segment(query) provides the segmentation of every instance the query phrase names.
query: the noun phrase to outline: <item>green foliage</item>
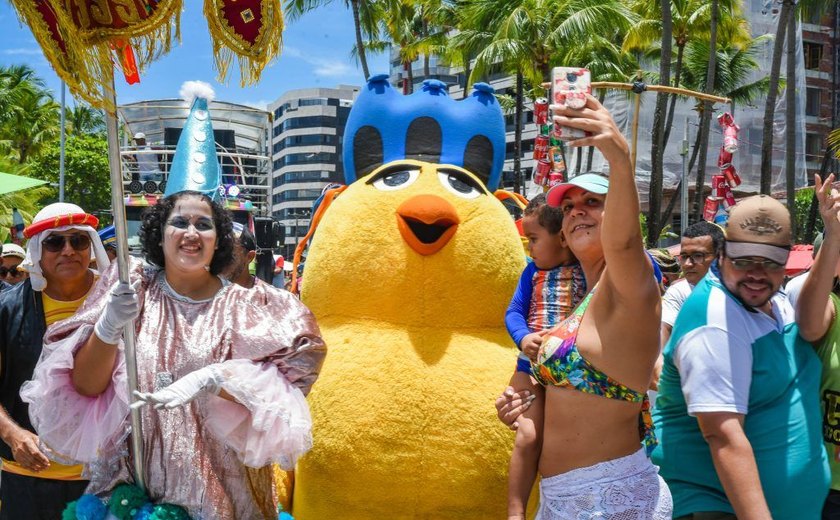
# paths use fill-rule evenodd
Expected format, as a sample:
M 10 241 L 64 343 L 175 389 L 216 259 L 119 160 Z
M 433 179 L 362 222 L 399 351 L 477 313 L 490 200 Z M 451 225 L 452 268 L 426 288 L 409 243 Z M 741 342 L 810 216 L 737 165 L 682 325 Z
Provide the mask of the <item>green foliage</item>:
M 796 194 L 794 208 L 794 217 L 796 224 L 796 232 L 795 243 L 813 243 L 814 237 L 824 229 L 824 223 L 817 212 L 814 222 L 814 226 L 813 233 L 809 233 L 807 226 L 811 204 L 814 193 L 814 188 L 807 188 L 798 191 Z
M 77 204 L 85 210 L 99 216 L 101 225 L 107 225 L 110 220 L 111 195 L 107 143 L 103 137 L 90 135 L 68 136 L 65 151 L 65 201 Z M 46 148 L 32 169 L 32 176 L 57 184 L 59 180 L 59 145 L 56 141 Z M 57 200 L 57 188 L 51 188 L 49 194 L 41 202 L 46 204 Z

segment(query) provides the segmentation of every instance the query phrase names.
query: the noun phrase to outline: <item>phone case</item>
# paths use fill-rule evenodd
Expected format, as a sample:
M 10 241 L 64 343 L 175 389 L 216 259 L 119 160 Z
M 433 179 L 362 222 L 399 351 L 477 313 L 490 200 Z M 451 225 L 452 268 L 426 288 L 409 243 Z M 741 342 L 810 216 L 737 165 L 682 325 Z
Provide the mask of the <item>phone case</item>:
M 586 103 L 586 96 L 591 93 L 591 75 L 588 69 L 576 67 L 555 67 L 552 72 L 552 98 L 554 104 L 561 104 L 574 109 L 582 109 Z M 569 141 L 587 136 L 586 132 L 573 128 L 561 126 L 554 124 L 555 137 L 565 141 Z

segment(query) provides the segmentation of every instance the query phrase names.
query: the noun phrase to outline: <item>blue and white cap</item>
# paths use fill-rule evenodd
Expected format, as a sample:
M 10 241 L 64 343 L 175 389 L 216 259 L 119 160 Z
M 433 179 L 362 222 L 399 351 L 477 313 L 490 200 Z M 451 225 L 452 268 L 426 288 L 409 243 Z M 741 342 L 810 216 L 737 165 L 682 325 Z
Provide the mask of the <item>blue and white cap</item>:
M 207 105 L 214 99 L 214 91 L 209 84 L 198 81 L 188 81 L 181 86 L 180 94 L 191 106 L 190 112 L 179 138 L 167 180 L 165 196 L 189 190 L 201 192 L 216 201 L 220 200 L 219 189 L 221 182 L 221 170 L 217 156 L 213 129 Z

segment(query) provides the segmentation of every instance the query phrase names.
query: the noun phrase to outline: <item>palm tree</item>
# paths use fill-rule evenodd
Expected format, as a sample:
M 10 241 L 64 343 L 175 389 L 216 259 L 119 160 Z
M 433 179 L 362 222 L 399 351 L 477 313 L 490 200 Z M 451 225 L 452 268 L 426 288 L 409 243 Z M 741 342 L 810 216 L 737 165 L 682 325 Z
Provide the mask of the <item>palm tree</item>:
M 105 130 L 105 126 L 104 115 L 102 111 L 93 108 L 89 105 L 78 101 L 73 108 L 67 112 L 66 117 L 67 129 L 69 134 L 78 136 L 86 134 L 102 134 Z
M 370 39 L 375 39 L 377 35 L 377 28 L 379 20 L 379 12 L 376 0 L 343 0 L 346 7 L 351 9 L 354 22 L 356 46 L 356 53 L 361 65 L 365 79 L 371 77 L 367 62 L 364 42 L 365 38 Z M 285 11 L 290 20 L 296 20 L 304 14 L 317 8 L 331 4 L 333 0 L 286 0 Z
M 25 163 L 30 156 L 37 155 L 44 146 L 56 138 L 59 132 L 59 106 L 47 92 L 31 89 L 23 89 L 16 98 L 14 106 L 9 109 L 0 125 L 0 144 L 15 154 L 20 165 Z
M 703 203 L 703 188 L 705 181 L 705 170 L 708 144 L 712 110 L 712 102 L 704 101 L 699 132 L 700 140 L 699 148 L 700 152 L 698 171 L 695 188 L 695 221 L 701 218 Z M 719 0 L 712 0 L 710 28 L 709 53 L 707 72 L 704 92 L 710 94 L 714 92 L 716 71 L 717 45 L 717 29 L 719 13 Z
M 538 90 L 541 84 L 550 80 L 551 67 L 557 63 L 561 50 L 581 44 L 592 35 L 604 31 L 605 26 L 615 30 L 626 30 L 637 17 L 619 0 L 465 0 L 462 6 L 464 28 L 476 31 L 486 30 L 492 34 L 490 41 L 476 56 L 471 80 L 477 79 L 497 67 L 516 75 L 516 96 L 514 158 L 514 174 L 519 186 L 521 177 L 521 138 L 525 84 L 529 85 L 531 91 Z
M 734 114 L 736 104 L 748 104 L 766 93 L 769 88 L 770 79 L 768 75 L 753 82 L 746 81 L 760 66 L 758 60 L 762 46 L 769 40 L 770 36 L 765 35 L 754 39 L 744 45 L 732 45 L 724 41 L 717 49 L 715 61 L 715 85 L 711 90 L 713 94 L 730 98 L 732 102 L 731 110 Z M 689 89 L 707 91 L 706 82 L 708 78 L 709 50 L 709 42 L 696 41 L 686 47 L 682 86 Z M 706 148 L 702 144 L 700 132 L 698 131 L 689 165 L 690 172 L 698 158 L 706 154 Z M 669 216 L 676 199 L 676 192 L 664 214 Z M 697 103 L 698 114 L 702 117 L 705 108 L 703 103 Z M 702 203 L 702 184 L 700 184 L 700 202 Z
M 406 76 L 403 83 L 404 93 L 409 94 L 413 91 L 414 78 L 412 65 L 419 55 L 416 44 L 421 27 L 421 23 L 415 5 L 401 0 L 387 0 L 382 4 L 378 5 L 380 29 L 377 31 L 377 35 L 387 36 L 388 40 L 380 38 L 371 39 L 364 42 L 364 48 L 373 53 L 387 52 L 393 45 L 397 45 L 399 49 L 398 55 Z M 360 56 L 358 45 L 353 50 L 353 55 Z

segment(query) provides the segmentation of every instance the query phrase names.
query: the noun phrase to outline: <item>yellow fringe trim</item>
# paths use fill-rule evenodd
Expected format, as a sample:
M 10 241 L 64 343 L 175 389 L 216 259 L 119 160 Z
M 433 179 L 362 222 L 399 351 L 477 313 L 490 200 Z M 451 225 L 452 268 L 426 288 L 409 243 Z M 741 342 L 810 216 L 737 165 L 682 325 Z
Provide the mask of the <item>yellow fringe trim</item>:
M 37 8 L 35 0 L 10 0 L 21 21 L 29 26 L 48 60 L 57 74 L 67 85 L 73 95 L 81 98 L 93 106 L 114 113 L 116 109 L 110 102 L 115 59 L 110 44 L 114 39 L 127 39 L 134 50 L 138 69 L 142 73 L 148 65 L 171 50 L 173 41 L 180 42 L 180 15 L 184 0 L 167 0 L 159 3 L 152 16 L 122 29 L 103 29 L 83 30 L 76 26 L 63 0 L 44 0 L 55 14 L 59 32 L 64 41 L 66 53 L 62 52 Z M 240 82 L 243 86 L 257 83 L 262 71 L 281 51 L 284 22 L 280 2 L 276 0 L 261 0 L 262 22 L 255 46 L 250 45 L 236 34 L 234 30 L 219 13 L 220 0 L 205 0 L 204 9 L 212 39 L 216 66 L 220 82 L 224 82 L 234 56 L 238 58 L 240 69 Z
M 262 23 L 254 45 L 250 44 L 238 35 L 220 11 L 221 2 L 217 0 L 204 0 L 204 12 L 212 38 L 215 62 L 220 82 L 225 82 L 229 68 L 234 56 L 238 58 L 240 70 L 240 85 L 244 87 L 256 83 L 259 79 L 264 68 L 276 57 L 280 54 L 282 47 L 282 35 L 284 28 L 284 20 L 280 3 L 276 0 L 260 0 Z

